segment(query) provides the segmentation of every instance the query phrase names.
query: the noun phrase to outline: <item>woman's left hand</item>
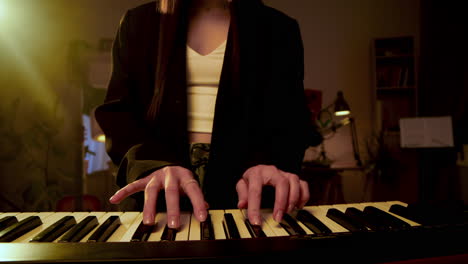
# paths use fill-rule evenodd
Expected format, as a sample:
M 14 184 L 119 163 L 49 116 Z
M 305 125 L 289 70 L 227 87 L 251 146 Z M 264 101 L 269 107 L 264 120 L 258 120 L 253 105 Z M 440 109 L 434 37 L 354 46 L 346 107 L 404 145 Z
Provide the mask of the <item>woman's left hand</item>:
M 285 172 L 271 165 L 258 165 L 248 169 L 237 183 L 236 188 L 239 199 L 238 204 L 238 208 L 243 209 L 247 208 L 248 217 L 250 222 L 255 225 L 261 225 L 262 221 L 260 209 L 263 186 L 268 185 L 275 187 L 275 199 L 273 213 L 273 218 L 279 223 L 282 219 L 284 213 L 289 213 L 297 208 L 301 208 L 306 204 L 310 197 L 309 188 L 308 183 L 302 180 L 295 174 Z

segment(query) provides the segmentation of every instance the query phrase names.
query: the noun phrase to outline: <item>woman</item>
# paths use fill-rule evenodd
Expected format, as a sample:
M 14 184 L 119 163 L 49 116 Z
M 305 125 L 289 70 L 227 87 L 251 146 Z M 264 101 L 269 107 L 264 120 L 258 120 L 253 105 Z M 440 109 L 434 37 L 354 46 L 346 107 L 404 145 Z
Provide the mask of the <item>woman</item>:
M 299 178 L 304 152 L 308 146 L 319 144 L 322 139 L 311 123 L 303 92 L 303 50 L 299 26 L 295 20 L 257 0 L 160 0 L 128 10 L 120 24 L 113 48 L 113 69 L 105 102 L 96 111 L 96 117 L 106 136 L 107 151 L 114 163 L 118 165 L 117 182 L 121 189 L 110 199 L 110 203 L 119 203 L 130 195 L 142 198 L 144 224 L 153 224 L 156 211 L 167 210 L 168 227 L 178 228 L 180 212 L 187 196 L 195 217 L 200 221 L 205 221 L 209 209 L 247 208 L 249 221 L 256 225 L 261 225 L 260 207 L 272 207 L 275 221 L 281 221 L 283 214 L 305 205 L 309 198 L 308 184 Z

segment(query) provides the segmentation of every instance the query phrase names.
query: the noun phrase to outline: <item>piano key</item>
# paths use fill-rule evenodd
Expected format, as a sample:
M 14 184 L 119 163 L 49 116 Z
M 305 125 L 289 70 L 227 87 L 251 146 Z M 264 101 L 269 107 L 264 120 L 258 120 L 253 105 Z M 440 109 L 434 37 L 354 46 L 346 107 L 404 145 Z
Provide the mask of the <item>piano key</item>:
M 212 222 L 211 215 L 209 212 L 205 221 L 200 223 L 200 240 L 214 240 L 215 238 L 214 230 L 213 227 Z
M 296 213 L 296 219 L 306 226 L 309 230 L 315 234 L 329 234 L 333 232 L 308 210 L 302 209 Z
M 302 228 L 292 216 L 288 214 L 284 214 L 283 217 L 282 221 L 280 223 L 281 226 L 286 230 L 289 235 L 305 235 L 306 233 Z
M 226 235 L 227 239 L 239 239 L 240 237 L 240 235 L 237 227 L 233 217 L 231 213 L 224 213 L 223 225 Z
M 226 213 L 230 213 L 232 215 L 238 229 L 240 237 L 243 238 L 250 238 L 252 237 L 247 227 L 245 222 L 246 220 L 241 210 L 239 209 L 229 209 L 225 210 Z M 260 232 L 259 235 L 261 235 Z M 264 235 L 263 231 L 262 232 Z
M 374 219 L 380 223 L 380 225 L 385 225 L 390 230 L 403 229 L 407 229 L 411 227 L 409 224 L 389 214 L 382 210 L 377 208 L 374 206 L 366 206 L 363 212 L 365 216 L 369 215 L 368 216 Z
M 271 209 L 261 209 L 261 213 L 264 221 L 264 224 L 269 226 L 274 233 L 275 236 L 287 236 L 289 235 L 287 231 L 279 224 L 281 223 L 276 222 L 273 217 L 273 213 Z
M 145 225 L 142 220 L 142 217 L 135 231 L 132 235 L 130 241 L 133 242 L 142 242 L 147 241 L 156 225 Z
M 252 225 L 248 219 L 245 219 L 245 224 L 249 232 L 251 237 L 254 238 L 262 237 L 266 237 L 266 235 L 263 231 L 261 226 L 259 225 Z
M 329 206 L 324 206 L 320 205 L 322 206 L 308 206 L 304 207 L 304 211 L 305 210 L 312 214 L 316 218 L 332 232 L 330 233 L 350 232 L 344 228 L 330 219 L 326 216 L 326 213 L 329 208 L 332 208 Z
M 58 213 L 46 219 L 47 223 L 43 225 L 44 229 L 28 241 L 32 242 L 52 242 L 67 231 L 77 223 L 75 218 L 67 213 Z M 57 218 L 61 218 L 58 221 Z
M 389 202 L 372 203 L 373 206 L 379 209 L 384 211 L 389 214 L 407 223 L 411 226 L 419 226 L 422 224 L 413 221 L 400 215 L 396 214 L 395 213 L 391 211 L 391 207 L 394 206 L 401 206 L 406 208 L 407 205 L 402 204 L 404 203 L 392 201 L 387 201 Z
M 210 210 L 209 213 L 211 216 L 211 222 L 213 227 L 214 235 L 214 239 L 218 239 L 217 240 L 221 239 L 225 239 L 227 238 L 223 227 L 224 211 L 225 210 Z
M 155 224 L 149 237 L 147 241 L 161 241 L 162 236 L 165 228 L 167 224 L 167 213 L 163 212 L 159 212 L 161 213 L 156 214 L 155 220 Z
M 41 218 L 38 216 L 28 216 L 30 217 L 25 218 L 18 222 L 6 228 L 0 232 L 0 242 L 11 242 L 27 233 L 42 224 Z
M 327 212 L 327 217 L 328 217 L 342 226 L 351 232 L 363 232 L 368 231 L 368 229 L 365 225 L 360 222 L 357 221 L 353 218 L 349 217 L 343 212 L 336 208 L 329 208 Z
M 84 237 L 93 229 L 99 225 L 99 223 L 96 215 L 88 215 L 82 220 L 77 224 L 72 227 L 67 233 L 58 240 L 58 242 L 62 243 L 69 242 L 78 242 Z
M 187 212 L 181 212 L 180 219 L 180 226 L 176 234 L 175 240 L 178 241 L 184 241 L 189 240 L 190 226 L 192 216 L 191 213 Z
M 132 211 L 128 212 L 124 212 L 120 217 L 121 224 L 117 230 L 108 238 L 107 242 L 129 242 L 131 238 L 131 237 L 130 233 L 127 237 L 127 233 L 131 232 L 130 230 L 135 221 L 141 214 L 141 212 Z M 134 232 L 138 226 L 138 223 L 135 223 L 135 227 L 132 232 Z
M 104 212 L 100 211 L 102 212 L 90 212 L 89 215 L 96 215 L 98 221 L 98 225 L 91 229 L 80 241 L 81 242 L 87 242 L 87 241 L 91 236 L 110 216 L 115 215 L 120 215 L 123 213 L 121 212 Z
M 201 223 L 196 219 L 197 218 L 192 216 L 190 219 L 189 237 L 188 240 L 193 241 L 195 241 L 202 240 L 201 236 L 202 232 L 201 226 L 205 227 L 204 224 Z
M 18 219 L 14 216 L 5 216 L 0 219 L 0 231 L 18 222 Z
M 120 225 L 121 224 L 120 219 L 118 215 L 111 215 L 98 227 L 86 241 L 89 242 L 105 242 Z
M 274 237 L 278 236 L 276 234 L 271 227 L 267 224 L 266 223 L 264 218 L 260 227 L 263 232 L 266 236 L 267 237 Z M 247 209 L 243 209 L 241 210 L 243 217 L 244 215 L 244 219 L 248 220 L 248 218 Z M 258 227 L 253 227 L 256 225 L 251 225 L 253 224 L 249 223 L 252 227 L 256 228 Z M 263 216 L 262 217 L 263 219 Z
M 169 228 L 167 224 L 166 224 L 164 228 L 163 232 L 160 239 L 162 241 L 175 241 L 175 238 L 177 233 L 177 229 L 175 228 Z

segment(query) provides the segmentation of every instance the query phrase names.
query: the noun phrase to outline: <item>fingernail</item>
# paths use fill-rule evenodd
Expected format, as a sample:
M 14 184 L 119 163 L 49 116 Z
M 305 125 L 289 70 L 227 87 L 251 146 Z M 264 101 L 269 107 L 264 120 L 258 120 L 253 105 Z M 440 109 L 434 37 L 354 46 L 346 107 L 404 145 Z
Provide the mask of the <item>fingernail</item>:
M 295 205 L 293 204 L 289 204 L 288 209 L 289 214 L 291 212 L 295 209 Z
M 168 219 L 168 224 L 169 228 L 178 228 L 179 224 L 178 217 L 176 216 L 169 216 Z
M 283 212 L 282 210 L 278 210 L 275 214 L 274 218 L 277 223 L 278 221 L 278 223 L 282 221 L 283 216 Z
M 253 219 L 252 224 L 255 225 L 261 225 L 261 220 L 259 216 L 253 216 Z
M 198 217 L 199 221 L 203 222 L 204 221 L 206 220 L 207 216 L 207 212 L 204 210 L 200 210 L 198 213 Z
M 146 216 L 143 221 L 144 224 L 146 225 L 150 225 L 154 224 L 154 216 L 150 215 L 148 216 Z
M 111 202 L 113 202 L 114 196 L 114 195 L 110 197 L 109 200 Z

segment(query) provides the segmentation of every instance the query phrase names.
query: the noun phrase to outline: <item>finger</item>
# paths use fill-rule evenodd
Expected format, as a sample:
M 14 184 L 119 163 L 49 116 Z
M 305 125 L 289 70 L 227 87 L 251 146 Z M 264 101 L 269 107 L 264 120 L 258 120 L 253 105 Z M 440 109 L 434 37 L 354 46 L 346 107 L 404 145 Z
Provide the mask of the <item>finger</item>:
M 310 194 L 309 187 L 308 183 L 305 181 L 301 180 L 300 182 L 301 196 L 299 201 L 298 208 L 302 208 L 306 205 L 310 198 Z
M 284 173 L 285 177 L 289 178 L 289 199 L 288 203 L 287 212 L 290 213 L 297 207 L 298 207 L 298 203 L 301 195 L 301 189 L 299 181 L 299 177 L 297 175 L 289 173 Z
M 207 211 L 207 204 L 204 199 L 202 190 L 201 189 L 197 181 L 192 178 L 187 179 L 189 180 L 184 180 L 181 184 L 182 188 L 189 198 L 191 202 L 193 208 L 193 212 L 198 221 L 203 222 L 206 220 L 208 212 Z
M 240 179 L 236 185 L 236 189 L 238 194 L 238 203 L 237 205 L 239 209 L 243 209 L 247 208 L 248 202 L 248 189 L 246 181 L 244 179 Z
M 151 177 L 149 176 L 142 179 L 133 182 L 125 186 L 116 192 L 109 200 L 109 202 L 113 204 L 117 204 L 127 197 L 133 194 L 144 190 Z
M 165 181 L 164 185 L 166 202 L 167 214 L 167 222 L 169 228 L 179 228 L 180 224 L 180 205 L 179 181 L 177 177 L 170 171 L 167 172 L 169 173 L 165 175 Z
M 248 207 L 247 211 L 249 220 L 253 225 L 261 225 L 261 215 L 260 211 L 261 199 L 263 183 L 263 180 L 260 174 L 247 173 L 244 179 L 246 178 L 247 187 L 248 191 Z
M 281 172 L 279 172 L 272 178 L 274 179 L 273 184 L 275 187 L 275 201 L 273 213 L 273 217 L 275 221 L 280 222 L 281 222 L 284 213 L 287 209 L 288 202 L 288 198 L 290 187 L 289 180 L 285 177 L 283 176 Z
M 153 225 L 155 222 L 156 207 L 158 194 L 159 192 L 162 188 L 162 184 L 158 179 L 157 177 L 151 177 L 151 179 L 146 186 L 145 191 L 144 199 L 143 218 L 143 223 L 146 225 Z

